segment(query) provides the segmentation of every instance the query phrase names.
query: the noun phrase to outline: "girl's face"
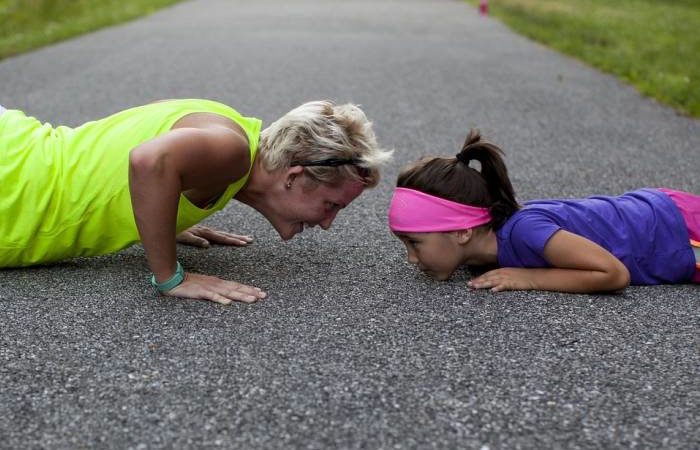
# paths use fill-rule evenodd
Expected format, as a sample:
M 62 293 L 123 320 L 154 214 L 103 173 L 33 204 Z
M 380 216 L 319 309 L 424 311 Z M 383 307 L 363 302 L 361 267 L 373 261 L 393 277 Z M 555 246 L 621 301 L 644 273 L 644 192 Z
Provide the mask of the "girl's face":
M 458 236 L 456 232 L 432 232 L 430 233 L 395 233 L 398 238 L 403 242 L 407 250 L 407 258 L 410 263 L 415 265 L 426 274 L 438 280 L 447 280 L 452 274 L 463 262 L 464 258 L 462 246 L 458 243 Z

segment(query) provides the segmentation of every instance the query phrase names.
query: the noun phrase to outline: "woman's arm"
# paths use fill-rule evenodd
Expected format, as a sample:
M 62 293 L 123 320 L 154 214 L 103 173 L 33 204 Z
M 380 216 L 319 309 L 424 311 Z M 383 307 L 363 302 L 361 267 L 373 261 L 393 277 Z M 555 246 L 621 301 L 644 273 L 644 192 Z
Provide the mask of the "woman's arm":
M 220 125 L 208 128 L 178 128 L 140 145 L 131 151 L 129 159 L 129 184 L 136 224 L 151 268 L 158 283 L 166 280 L 174 274 L 176 267 L 176 226 L 179 195 L 185 190 L 218 186 L 226 186 L 245 175 L 249 166 L 249 153 L 247 141 L 234 130 Z M 255 301 L 265 296 L 259 289 L 202 275 L 187 274 L 185 281 L 166 294 L 177 296 L 207 299 L 228 304 L 232 300 Z
M 601 246 L 583 237 L 560 229 L 548 241 L 544 249 L 544 257 L 554 267 L 550 268 L 502 268 L 490 271 L 470 281 L 468 285 L 475 288 L 489 288 L 494 291 L 515 290 L 544 290 L 577 293 L 610 292 L 623 289 L 630 284 L 630 274 L 622 262 Z
M 209 228 L 201 225 L 195 225 L 177 234 L 176 241 L 181 244 L 206 248 L 214 244 L 234 246 L 246 246 L 254 241 L 251 236 L 241 235 L 215 230 Z

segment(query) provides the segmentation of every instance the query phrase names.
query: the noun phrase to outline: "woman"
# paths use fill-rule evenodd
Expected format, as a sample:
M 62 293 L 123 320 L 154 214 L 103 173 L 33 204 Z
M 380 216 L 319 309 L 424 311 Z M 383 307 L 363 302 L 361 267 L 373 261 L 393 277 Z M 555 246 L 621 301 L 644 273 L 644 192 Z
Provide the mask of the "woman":
M 185 273 L 176 258 L 176 241 L 205 246 L 209 242 L 245 246 L 251 239 L 194 226 L 234 198 L 258 210 L 286 241 L 307 227 L 329 228 L 337 213 L 368 188 L 377 185 L 380 166 L 391 154 L 378 148 L 371 125 L 362 110 L 353 104 L 337 105 L 327 101 L 310 102 L 295 108 L 261 132 L 261 120 L 243 116 L 228 106 L 207 99 L 166 100 L 126 110 L 100 120 L 88 122 L 76 128 L 44 124 L 18 110 L 0 110 L 0 267 L 18 267 L 115 252 L 141 241 L 152 273 L 151 282 L 159 292 L 171 296 L 210 300 L 227 305 L 232 301 L 254 302 L 267 296 L 261 289 L 200 274 Z

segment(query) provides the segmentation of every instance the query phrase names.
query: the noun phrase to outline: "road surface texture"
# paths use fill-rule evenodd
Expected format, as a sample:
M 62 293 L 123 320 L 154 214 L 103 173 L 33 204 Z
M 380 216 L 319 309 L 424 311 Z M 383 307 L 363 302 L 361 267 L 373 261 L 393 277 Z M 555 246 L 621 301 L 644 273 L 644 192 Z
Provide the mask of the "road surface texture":
M 403 247 L 387 230 L 386 210 L 399 168 L 424 154 L 456 154 L 470 126 L 504 147 L 518 199 L 614 194 L 642 186 L 666 186 L 700 193 L 700 123 L 642 96 L 616 79 L 519 36 L 460 1 L 193 0 L 130 23 L 104 30 L 0 62 L 0 103 L 55 124 L 75 125 L 132 106 L 163 98 L 202 97 L 220 100 L 268 123 L 304 101 L 323 98 L 360 103 L 374 122 L 381 145 L 397 151 L 380 184 L 343 211 L 330 231 L 309 231 L 285 244 L 255 211 L 234 202 L 206 224 L 256 236 L 249 248 L 178 249 L 185 268 L 263 287 L 270 297 L 259 304 L 227 306 L 154 296 L 147 281 L 148 268 L 140 245 L 111 256 L 75 260 L 47 267 L 0 271 L 0 448 L 94 448 L 385 449 L 698 448 L 700 444 L 700 287 L 689 285 L 628 288 L 620 295 L 571 295 L 542 292 L 495 293 L 468 291 L 465 272 L 442 284 L 425 278 L 406 262 Z

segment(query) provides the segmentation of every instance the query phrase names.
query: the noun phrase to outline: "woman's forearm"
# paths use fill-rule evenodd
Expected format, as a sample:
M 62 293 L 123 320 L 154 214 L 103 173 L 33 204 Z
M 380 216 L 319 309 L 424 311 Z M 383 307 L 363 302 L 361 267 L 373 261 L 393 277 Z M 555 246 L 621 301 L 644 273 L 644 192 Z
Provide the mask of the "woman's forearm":
M 138 147 L 131 152 L 129 162 L 129 184 L 132 204 L 135 220 L 148 261 L 150 267 L 158 282 L 163 282 L 173 275 L 176 269 L 176 232 L 177 210 L 181 186 L 179 175 L 167 167 L 167 160 L 150 151 L 145 147 Z

